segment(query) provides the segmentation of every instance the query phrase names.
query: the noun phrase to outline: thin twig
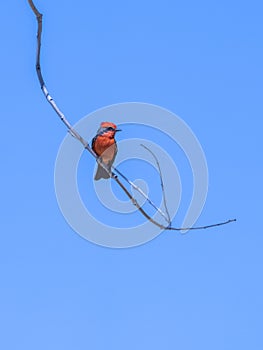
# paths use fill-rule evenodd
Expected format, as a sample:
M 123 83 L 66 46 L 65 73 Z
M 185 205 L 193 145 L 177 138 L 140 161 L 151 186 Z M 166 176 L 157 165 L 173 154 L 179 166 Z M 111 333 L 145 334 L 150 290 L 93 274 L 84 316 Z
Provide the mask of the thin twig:
M 229 219 L 231 220 L 227 220 L 227 221 L 214 224 L 207 225 L 203 226 L 190 227 L 186 228 L 180 228 L 168 227 L 167 230 L 185 231 L 192 230 L 197 230 L 211 228 L 213 227 L 225 225 L 230 223 L 238 221 L 235 219 Z
M 204 226 L 184 228 L 179 228 L 171 227 L 169 219 L 169 226 L 165 226 L 156 221 L 147 214 L 144 209 L 140 206 L 136 200 L 122 183 L 114 172 L 110 172 L 105 165 L 95 153 L 89 145 L 81 136 L 71 125 L 68 121 L 65 116 L 56 104 L 49 92 L 46 86 L 42 75 L 40 61 L 41 46 L 42 26 L 42 19 L 43 15 L 37 9 L 32 0 L 27 0 L 30 6 L 36 17 L 38 25 L 37 34 L 37 43 L 36 66 L 36 70 L 41 89 L 47 100 L 60 118 L 63 123 L 65 124 L 71 135 L 81 142 L 84 147 L 97 161 L 105 170 L 111 178 L 115 180 L 117 184 L 121 187 L 126 194 L 141 213 L 146 218 L 155 225 L 164 230 L 171 230 L 178 231 L 189 230 L 204 229 L 212 227 L 224 225 L 234 221 L 236 221 L 236 219 L 229 220 L 225 222 Z M 131 186 L 144 195 L 148 202 L 163 216 L 167 219 L 163 212 L 158 208 L 153 203 L 144 192 L 119 171 L 113 167 L 113 169 L 127 181 Z
M 37 36 L 37 43 L 36 66 L 36 70 L 41 89 L 45 96 L 47 100 L 63 122 L 69 130 L 72 135 L 73 136 L 80 141 L 87 150 L 95 157 L 96 157 L 96 155 L 93 151 L 88 145 L 86 141 L 74 130 L 62 112 L 56 104 L 52 97 L 49 93 L 44 81 L 41 70 L 40 59 L 41 46 L 42 26 L 42 19 L 43 15 L 38 11 L 34 4 L 32 0 L 28 0 L 29 4 L 35 15 L 37 20 L 38 25 Z
M 162 192 L 163 196 L 163 200 L 165 209 L 168 219 L 169 224 L 171 225 L 171 220 L 169 212 L 167 206 L 167 204 L 165 192 L 163 181 L 163 178 L 160 165 L 158 159 L 154 153 L 149 148 L 142 144 L 140 145 L 145 148 L 147 151 L 151 153 L 155 160 L 158 168 L 159 174 L 161 185 Z
M 165 219 L 168 224 L 171 224 L 170 217 L 165 215 L 162 210 L 155 205 L 151 200 L 142 190 L 142 189 L 135 184 L 130 180 L 115 167 L 113 165 L 112 167 L 114 170 L 116 172 L 128 183 L 144 197 L 152 207 L 158 211 L 161 216 Z

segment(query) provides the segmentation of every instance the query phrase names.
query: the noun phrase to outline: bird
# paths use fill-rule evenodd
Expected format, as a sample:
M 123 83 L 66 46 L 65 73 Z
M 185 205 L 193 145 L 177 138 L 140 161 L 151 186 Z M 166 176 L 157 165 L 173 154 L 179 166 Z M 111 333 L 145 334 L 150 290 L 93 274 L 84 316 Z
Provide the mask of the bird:
M 114 123 L 110 122 L 101 122 L 100 126 L 95 136 L 92 140 L 92 149 L 104 164 L 107 168 L 110 173 L 111 171 L 111 167 L 115 159 L 117 152 L 117 145 L 115 139 L 115 133 L 121 131 Z M 97 169 L 94 180 L 105 179 L 111 178 L 109 174 L 99 163 Z

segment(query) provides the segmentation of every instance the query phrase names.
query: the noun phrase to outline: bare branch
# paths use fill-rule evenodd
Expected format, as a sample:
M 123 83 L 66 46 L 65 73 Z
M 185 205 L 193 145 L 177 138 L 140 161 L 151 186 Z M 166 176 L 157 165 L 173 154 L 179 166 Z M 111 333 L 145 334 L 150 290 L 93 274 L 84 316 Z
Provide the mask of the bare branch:
M 161 216 L 165 219 L 168 224 L 170 224 L 171 223 L 169 215 L 168 213 L 168 216 L 166 216 L 161 209 L 156 206 L 151 200 L 142 190 L 142 189 L 135 184 L 119 171 L 116 167 L 112 166 L 112 167 L 114 170 L 116 172 L 128 183 L 143 196 L 152 207 L 158 211 Z
M 185 231 L 192 230 L 197 230 L 210 228 L 224 225 L 238 221 L 235 219 L 229 219 L 229 220 L 222 222 L 214 224 L 207 225 L 203 226 L 190 227 L 186 228 L 180 228 L 168 227 L 167 230 Z
M 51 105 L 52 107 L 69 130 L 71 134 L 81 142 L 85 148 L 88 146 L 87 142 L 73 129 L 71 125 L 67 120 L 62 112 L 56 104 L 52 97 L 49 93 L 44 81 L 41 70 L 40 59 L 41 46 L 42 26 L 42 19 L 43 15 L 38 11 L 34 4 L 32 0 L 28 0 L 30 6 L 36 17 L 38 25 L 37 36 L 37 43 L 36 66 L 36 70 L 41 89 L 45 96 L 47 100 Z M 87 149 L 92 155 L 96 157 L 96 155 L 92 150 L 87 148 Z
M 168 222 L 171 226 L 171 220 L 169 212 L 167 206 L 166 196 L 165 193 L 163 181 L 161 169 L 158 159 L 154 153 L 147 147 L 145 145 L 141 144 L 141 146 L 145 148 L 147 151 L 151 153 L 155 160 L 158 168 L 160 179 L 162 192 L 163 194 L 163 200 L 165 208 L 166 213 L 168 218 Z
M 229 220 L 225 222 L 204 226 L 197 227 L 183 228 L 179 228 L 171 227 L 170 217 L 168 211 L 166 206 L 167 218 L 166 216 L 149 198 L 143 191 L 118 170 L 114 167 L 111 167 L 136 190 L 143 195 L 146 199 L 166 220 L 169 224 L 169 226 L 165 226 L 156 221 L 147 214 L 144 209 L 140 206 L 136 200 L 122 183 L 114 172 L 110 172 L 105 165 L 95 153 L 89 145 L 81 136 L 71 125 L 57 105 L 52 97 L 49 92 L 46 86 L 42 75 L 40 61 L 41 46 L 42 26 L 42 19 L 43 15 L 37 9 L 32 0 L 27 0 L 30 6 L 36 17 L 38 25 L 37 34 L 37 43 L 36 66 L 36 70 L 41 89 L 45 97 L 62 121 L 66 126 L 71 135 L 81 142 L 84 147 L 96 160 L 105 170 L 109 175 L 122 189 L 141 213 L 145 217 L 151 222 L 155 225 L 162 229 L 167 230 L 172 230 L 176 231 L 189 230 L 204 229 L 212 227 L 224 225 L 234 221 L 236 221 L 236 219 Z M 164 188 L 162 182 L 162 189 L 164 194 Z M 157 163 L 160 171 L 160 168 L 157 159 Z

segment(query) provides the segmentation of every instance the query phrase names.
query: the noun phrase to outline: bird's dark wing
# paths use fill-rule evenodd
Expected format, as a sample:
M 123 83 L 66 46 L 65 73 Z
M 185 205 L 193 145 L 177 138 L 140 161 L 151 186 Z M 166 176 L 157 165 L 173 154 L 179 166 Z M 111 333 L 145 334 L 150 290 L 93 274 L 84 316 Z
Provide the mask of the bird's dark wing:
M 114 162 L 118 151 L 117 144 L 115 140 L 114 146 L 115 148 L 114 155 L 110 162 L 108 163 L 109 167 L 110 168 Z
M 92 140 L 92 141 L 91 145 L 94 152 L 96 153 L 94 148 L 95 142 L 97 138 L 97 134 Z

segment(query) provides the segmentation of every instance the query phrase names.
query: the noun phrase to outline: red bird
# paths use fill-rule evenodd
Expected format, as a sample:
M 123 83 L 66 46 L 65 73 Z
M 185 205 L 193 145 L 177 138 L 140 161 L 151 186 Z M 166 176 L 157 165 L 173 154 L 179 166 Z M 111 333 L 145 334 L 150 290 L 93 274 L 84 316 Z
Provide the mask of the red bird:
M 114 137 L 116 132 L 121 131 L 116 125 L 110 122 L 102 122 L 98 130 L 96 136 L 92 140 L 92 149 L 100 158 L 108 169 L 111 172 L 111 167 L 115 159 L 117 152 L 117 145 Z M 107 179 L 110 177 L 106 170 L 98 164 L 97 172 L 94 178 L 96 181 L 102 178 Z

